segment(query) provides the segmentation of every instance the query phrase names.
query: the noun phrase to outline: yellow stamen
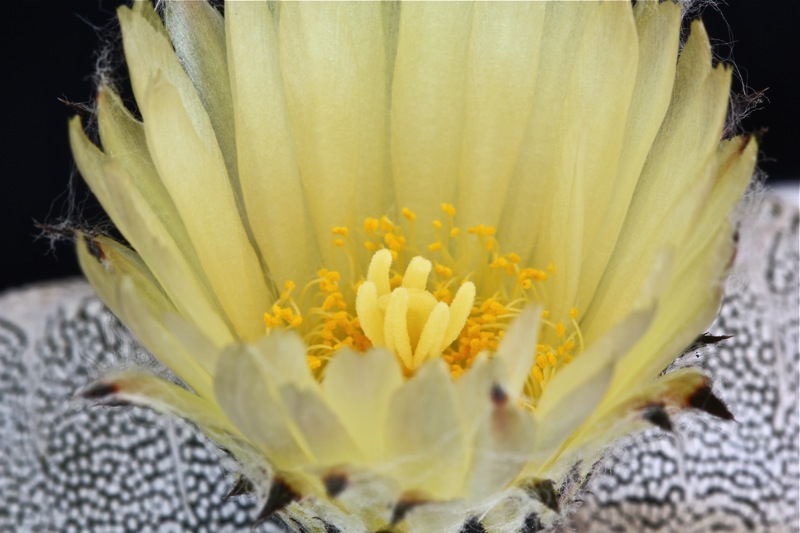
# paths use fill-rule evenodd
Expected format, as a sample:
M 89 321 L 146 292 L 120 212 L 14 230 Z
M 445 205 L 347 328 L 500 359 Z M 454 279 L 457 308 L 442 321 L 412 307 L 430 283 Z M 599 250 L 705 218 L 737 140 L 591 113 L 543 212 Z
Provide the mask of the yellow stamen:
M 438 261 L 408 253 L 421 248 L 414 240 L 413 223 L 407 233 L 387 216 L 364 219 L 363 230 L 339 226 L 332 227 L 333 243 L 347 254 L 351 270 L 343 276 L 340 271 L 323 268 L 317 272 L 317 278 L 307 283 L 298 298 L 294 296 L 295 283 L 289 279 L 264 318 L 266 328 L 296 329 L 304 336 L 308 347 L 307 365 L 317 378 L 323 376 L 325 365 L 343 346 L 362 351 L 373 345 L 385 347 L 398 357 L 408 378 L 429 359 L 439 357 L 447 363 L 453 380 L 460 378 L 482 352 L 491 354 L 497 350 L 510 323 L 529 303 L 546 301 L 547 290 L 543 284 L 556 272 L 552 263 L 542 270 L 524 265 L 519 254 L 502 250 L 493 226 L 480 224 L 471 226 L 464 232 L 454 225 L 455 206 L 444 202 L 439 205 L 450 221 L 432 220 L 437 236 L 426 248 Z M 583 349 L 583 341 L 578 322 L 579 310 L 573 306 L 564 322 L 549 321 L 549 311 L 543 311 L 539 341 L 532 349 L 535 357 L 521 404 L 534 408 L 548 382 Z M 356 246 L 359 242 L 372 254 L 369 266 L 359 268 Z M 399 212 L 410 223 L 416 222 L 416 214 L 407 207 Z

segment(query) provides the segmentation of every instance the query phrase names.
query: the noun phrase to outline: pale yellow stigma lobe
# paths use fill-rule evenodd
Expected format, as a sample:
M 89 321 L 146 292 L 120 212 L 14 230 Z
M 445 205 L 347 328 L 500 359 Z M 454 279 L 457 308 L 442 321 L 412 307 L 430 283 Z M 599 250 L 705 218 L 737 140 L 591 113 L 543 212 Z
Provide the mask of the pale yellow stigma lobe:
M 390 250 L 382 249 L 373 254 L 368 270 L 367 278 L 358 289 L 356 300 L 356 310 L 363 332 L 373 345 L 383 346 L 397 354 L 407 370 L 413 371 L 428 359 L 438 356 L 458 338 L 471 312 L 475 299 L 476 290 L 474 284 L 469 281 L 462 283 L 450 305 L 437 299 L 426 287 L 433 265 L 428 259 L 417 256 L 410 261 L 399 287 L 392 289 L 390 284 L 392 257 Z

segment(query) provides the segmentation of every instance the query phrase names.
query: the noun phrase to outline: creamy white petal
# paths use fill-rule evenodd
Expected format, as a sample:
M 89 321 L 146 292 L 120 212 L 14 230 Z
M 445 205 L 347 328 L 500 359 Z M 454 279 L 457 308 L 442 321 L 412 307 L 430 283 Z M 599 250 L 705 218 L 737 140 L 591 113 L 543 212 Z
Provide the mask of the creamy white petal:
M 537 431 L 550 431 L 547 427 L 537 426 L 533 415 L 527 410 L 518 406 L 515 401 L 508 399 L 504 403 L 494 405 L 489 416 L 483 420 L 478 429 L 476 438 L 472 445 L 472 462 L 469 467 L 465 488 L 465 496 L 470 499 L 482 499 L 500 493 L 519 475 L 523 468 L 531 460 L 530 453 L 532 445 L 536 440 Z M 492 402 L 491 398 L 487 396 L 483 401 Z
M 317 383 L 312 387 L 300 388 L 294 384 L 288 383 L 280 388 L 279 393 L 282 402 L 285 407 L 287 415 L 303 437 L 313 457 L 315 463 L 325 466 L 336 466 L 342 464 L 357 464 L 362 463 L 364 458 L 363 454 L 340 419 L 323 397 Z
M 276 331 L 259 339 L 256 345 L 257 350 L 260 354 L 259 363 L 269 376 L 269 382 L 278 387 L 288 383 L 296 384 L 302 388 L 316 387 L 317 383 L 309 371 L 306 361 L 306 346 L 300 337 L 296 334 L 291 332 Z
M 537 341 L 539 335 L 541 316 L 541 307 L 535 306 L 527 309 L 515 317 L 499 345 L 494 357 L 503 363 L 506 370 L 505 385 L 509 394 L 515 399 L 521 392 L 525 381 L 529 378 L 531 369 L 534 363 Z
M 239 180 L 248 220 L 255 239 L 272 276 L 280 288 L 287 279 L 292 279 L 301 286 L 310 279 L 318 266 L 314 259 L 317 253 L 316 237 L 312 231 L 296 158 L 284 95 L 278 53 L 276 24 L 267 2 L 228 2 L 225 17 L 230 82 L 233 99 Z
M 487 400 L 491 398 L 492 390 L 495 385 L 505 386 L 505 379 L 508 373 L 504 362 L 496 357 L 490 357 L 489 352 L 482 352 L 474 360 L 471 368 L 458 379 L 455 384 L 457 396 L 457 403 L 461 411 L 465 438 L 468 443 L 474 440 L 478 428 L 489 415 L 493 404 Z M 474 447 L 468 445 L 466 451 L 469 458 Z
M 308 464 L 312 461 L 312 456 L 300 437 L 277 394 L 274 376 L 266 373 L 262 364 L 263 356 L 256 348 L 245 345 L 233 345 L 221 354 L 214 383 L 216 398 L 228 418 L 259 448 L 276 468 L 285 469 Z
M 358 354 L 344 348 L 332 359 L 326 368 L 322 386 L 328 403 L 337 414 L 351 435 L 353 435 L 368 461 L 373 462 L 384 456 L 385 446 L 383 428 L 386 419 L 389 402 L 395 392 L 403 383 L 401 369 L 395 356 L 384 350 L 374 349 L 364 354 Z
M 419 490 L 445 498 L 460 494 L 464 465 L 465 445 L 462 425 L 454 387 L 449 373 L 441 362 L 437 360 L 422 366 L 415 376 L 398 389 L 390 401 L 385 433 L 387 469 L 404 490 Z

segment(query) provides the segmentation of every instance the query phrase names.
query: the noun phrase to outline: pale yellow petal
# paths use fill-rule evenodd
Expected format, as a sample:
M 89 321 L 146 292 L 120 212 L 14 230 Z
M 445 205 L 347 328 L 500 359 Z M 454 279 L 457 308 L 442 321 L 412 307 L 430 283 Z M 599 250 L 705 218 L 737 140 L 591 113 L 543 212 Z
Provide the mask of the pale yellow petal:
M 202 330 L 198 324 L 191 322 L 176 314 L 168 314 L 163 317 L 164 325 L 177 340 L 191 354 L 193 358 L 210 376 L 216 372 L 219 357 L 222 346 L 219 342 L 219 338 L 212 337 L 209 333 L 209 328 L 203 323 Z
M 470 369 L 461 376 L 456 382 L 457 402 L 462 414 L 463 431 L 467 442 L 474 440 L 478 428 L 489 415 L 493 404 L 487 400 L 491 398 L 492 390 L 495 385 L 503 386 L 507 375 L 506 366 L 502 360 L 492 356 L 487 352 L 482 352 L 475 359 Z M 470 458 L 474 448 L 467 446 L 467 454 Z
M 376 216 L 383 213 L 382 194 L 387 169 L 388 131 L 386 124 L 388 108 L 385 57 L 381 2 L 308 3 L 282 3 L 280 14 L 279 48 L 285 95 L 303 186 L 322 255 L 327 265 L 348 264 L 333 246 L 330 231 L 333 226 L 356 227 L 366 215 Z
M 127 187 L 121 184 L 131 182 L 130 176 L 118 161 L 110 160 L 101 167 L 116 214 L 115 221 L 123 234 L 134 246 L 179 312 L 181 316 L 203 326 L 205 333 L 219 347 L 233 341 L 231 327 L 226 321 L 214 295 L 209 293 L 203 279 L 198 277 L 184 255 L 184 251 L 172 237 L 158 218 L 156 207 L 135 188 Z
M 559 460 L 562 464 L 570 465 L 579 456 L 590 464 L 594 464 L 604 450 L 605 446 L 620 438 L 653 426 L 643 418 L 644 411 L 650 407 L 656 405 L 666 410 L 668 415 L 672 411 L 690 408 L 690 397 L 702 387 L 708 385 L 709 380 L 698 368 L 683 368 L 671 372 L 653 381 L 641 383 L 623 390 L 610 401 L 605 401 L 579 431 L 570 436 L 569 445 Z
M 76 116 L 69 121 L 69 140 L 72 153 L 79 171 L 94 195 L 108 215 L 114 220 L 119 217 L 109 194 L 109 188 L 102 170 L 102 165 L 107 159 L 106 155 L 89 140 L 84 131 L 80 118 Z
M 758 144 L 753 136 L 733 138 L 722 142 L 717 151 L 717 176 L 710 197 L 703 207 L 702 211 L 691 233 L 681 248 L 680 262 L 691 260 L 695 254 L 705 249 L 719 231 L 726 231 L 732 235 L 732 227 L 735 206 L 742 198 L 753 175 L 758 149 Z
M 484 401 L 488 403 L 495 402 L 488 417 L 484 419 L 478 429 L 476 438 L 471 447 L 472 459 L 465 482 L 465 497 L 472 499 L 482 499 L 502 492 L 520 473 L 523 467 L 529 462 L 532 443 L 536 441 L 537 431 L 549 431 L 548 427 L 536 425 L 533 415 L 525 409 L 518 406 L 508 398 L 502 403 L 485 394 Z
M 363 454 L 346 427 L 342 424 L 341 419 L 332 409 L 322 396 L 318 383 L 311 387 L 299 388 L 296 384 L 288 383 L 280 388 L 279 393 L 287 414 L 305 440 L 315 463 L 325 466 L 336 466 L 342 464 L 357 464 L 363 462 Z
M 411 2 L 402 6 L 392 88 L 391 123 L 391 159 L 397 206 L 413 208 L 420 220 L 428 221 L 439 217 L 439 202 L 451 202 L 455 200 L 465 107 L 465 82 L 467 74 L 467 56 L 473 23 L 473 4 L 457 2 Z M 417 228 L 420 242 L 430 242 L 433 237 L 433 229 L 426 223 Z
M 114 399 L 123 400 L 139 405 L 147 406 L 159 412 L 186 419 L 196 424 L 206 435 L 225 446 L 237 446 L 237 441 L 243 437 L 236 427 L 227 419 L 218 405 L 211 399 L 204 399 L 181 387 L 150 374 L 134 371 L 127 371 L 122 373 L 108 376 L 90 388 L 104 392 L 107 386 Z
M 462 128 L 458 182 L 457 218 L 459 225 L 467 227 L 480 224 L 496 226 L 501 218 L 504 202 L 488 200 L 492 198 L 504 198 L 513 174 L 527 128 L 533 103 L 545 14 L 546 2 L 477 2 L 474 7 L 473 25 L 467 51 L 464 103 L 466 111 Z
M 151 0 L 134 0 L 131 8 L 133 12 L 139 15 L 150 24 L 153 29 L 165 37 L 168 37 L 167 33 L 160 16 Z
M 132 10 L 124 6 L 117 10 L 122 35 L 126 61 L 134 94 L 146 121 L 147 110 L 141 107 L 144 102 L 147 88 L 158 71 L 175 85 L 193 121 L 208 121 L 208 116 L 190 80 L 183 69 L 167 36 L 162 23 L 155 13 L 145 15 L 140 3 Z M 209 143 L 216 140 L 210 125 L 205 132 L 210 137 L 202 139 Z
M 133 117 L 114 90 L 104 85 L 98 92 L 97 109 L 99 131 L 105 153 L 115 162 L 116 172 L 102 175 L 103 186 L 114 200 L 114 221 L 120 231 L 143 258 L 184 314 L 201 324 L 208 315 L 199 318 L 198 313 L 211 307 L 217 315 L 223 314 L 214 298 L 182 221 L 157 172 L 147 148 L 143 124 Z M 209 334 L 213 335 L 220 318 L 211 318 Z M 176 275 L 170 276 L 158 267 L 168 265 L 167 271 Z M 228 341 L 220 336 L 220 342 Z
M 654 257 L 665 245 L 677 248 L 693 230 L 703 206 L 709 197 L 716 174 L 716 151 L 724 123 L 731 72 L 720 66 L 712 68 L 708 39 L 701 22 L 692 24 L 692 32 L 678 62 L 675 85 L 669 110 L 646 162 L 617 244 L 598 289 L 584 317 L 584 333 L 588 342 L 600 335 L 629 311 L 637 295 L 638 289 L 649 274 L 648 269 Z
M 571 307 L 584 307 L 576 300 L 585 240 L 595 229 L 613 189 L 609 185 L 616 177 L 631 100 L 637 75 L 638 47 L 635 22 L 630 4 L 623 2 L 586 3 L 582 2 L 552 2 L 548 3 L 531 119 L 514 177 L 506 199 L 506 207 L 498 233 L 503 243 L 533 265 L 542 266 L 554 263 L 558 274 L 548 280 L 548 307 L 554 320 L 565 320 Z
M 733 255 L 733 245 L 731 231 L 723 225 L 700 253 L 694 254 L 694 258 L 687 261 L 679 257 L 669 282 L 659 303 L 659 308 L 650 330 L 629 355 L 621 361 L 614 379 L 614 391 L 623 391 L 630 388 L 632 384 L 652 379 L 679 355 L 712 322 L 718 311 L 722 296 L 724 276 Z
M 81 268 L 100 297 L 116 316 L 120 316 L 122 311 L 116 284 L 120 283 L 123 278 L 130 277 L 142 293 L 142 297 L 148 300 L 153 308 L 162 313 L 177 312 L 174 307 L 164 295 L 162 289 L 145 264 L 137 254 L 123 245 L 103 236 L 87 236 L 79 233 L 76 250 Z
M 584 259 L 580 271 L 580 288 L 575 303 L 584 308 L 590 302 L 615 246 L 637 183 L 648 154 L 669 106 L 676 67 L 676 54 L 680 33 L 680 6 L 672 2 L 641 1 L 634 6 L 639 51 L 635 85 L 625 127 L 625 133 L 618 168 L 608 188 L 610 195 L 595 201 L 602 214 L 599 220 L 586 218 L 583 254 Z
M 317 386 L 315 381 L 308 368 L 306 361 L 306 346 L 301 338 L 296 333 L 290 332 L 276 331 L 260 339 L 255 346 L 260 356 L 258 360 L 265 373 L 269 374 L 269 381 L 277 387 L 287 383 L 295 384 L 305 388 Z
M 228 53 L 228 65 L 233 102 L 240 188 L 252 232 L 272 276 L 279 287 L 290 278 L 301 286 L 310 279 L 318 266 L 316 262 L 317 244 L 310 224 L 295 154 L 283 90 L 278 53 L 276 25 L 267 2 L 231 2 L 227 5 L 225 18 Z
M 103 237 L 88 238 L 81 236 L 77 248 L 81 268 L 105 304 L 130 327 L 144 347 L 153 354 L 199 395 L 205 398 L 211 397 L 211 377 L 189 353 L 189 349 L 178 342 L 163 324 L 163 316 L 178 313 L 162 292 L 158 284 L 136 254 L 118 243 Z
M 311 457 L 304 443 L 301 443 L 297 431 L 291 427 L 291 422 L 270 378 L 275 376 L 265 374 L 261 361 L 263 357 L 255 348 L 244 345 L 233 345 L 221 354 L 214 384 L 217 400 L 227 416 L 245 436 L 259 448 L 275 467 L 285 469 L 310 463 Z
M 558 448 L 570 434 L 582 424 L 597 407 L 608 391 L 618 363 L 641 338 L 647 333 L 656 312 L 655 308 L 651 308 L 633 312 L 623 321 L 591 345 L 570 364 L 560 370 L 546 387 L 536 407 L 535 417 L 544 429 L 538 433 L 535 450 L 537 454 L 548 454 Z
M 534 359 L 540 327 L 541 313 L 541 307 L 530 307 L 515 318 L 500 343 L 494 357 L 503 363 L 506 370 L 506 376 L 504 382 L 507 392 L 514 398 L 518 397 L 534 363 Z
M 445 498 L 454 496 L 461 492 L 465 454 L 465 444 L 459 408 L 456 404 L 456 394 L 450 375 L 440 360 L 434 360 L 421 367 L 415 376 L 398 389 L 390 401 L 385 434 L 387 468 L 404 490 L 416 489 Z
M 121 316 L 128 327 L 135 332 L 137 338 L 146 349 L 152 353 L 200 396 L 204 398 L 213 398 L 213 385 L 211 376 L 194 356 L 191 346 L 183 345 L 166 326 L 163 321 L 166 312 L 159 309 L 154 309 L 151 303 L 141 296 L 141 290 L 128 278 L 124 278 L 119 284 L 119 297 L 121 308 Z
M 177 88 L 160 75 L 150 83 L 145 99 L 140 100 L 145 118 L 145 129 L 150 150 L 159 173 L 183 220 L 204 271 L 217 298 L 236 331 L 243 339 L 256 339 L 264 333 L 262 316 L 272 301 L 256 254 L 251 246 L 234 201 L 234 197 L 219 150 L 215 142 L 206 144 L 207 134 L 198 134 L 195 124 L 186 110 Z
M 403 382 L 401 369 L 395 356 L 384 350 L 374 349 L 363 355 L 344 349 L 339 351 L 326 368 L 322 386 L 328 402 L 337 414 L 349 432 L 355 439 L 368 461 L 375 461 L 383 456 L 385 448 L 384 435 L 381 429 L 385 421 L 389 400 Z
M 192 83 L 207 113 L 217 139 L 228 173 L 233 183 L 237 185 L 236 143 L 231 88 L 228 78 L 224 24 L 222 15 L 206 1 L 165 2 L 165 25 L 179 61 Z

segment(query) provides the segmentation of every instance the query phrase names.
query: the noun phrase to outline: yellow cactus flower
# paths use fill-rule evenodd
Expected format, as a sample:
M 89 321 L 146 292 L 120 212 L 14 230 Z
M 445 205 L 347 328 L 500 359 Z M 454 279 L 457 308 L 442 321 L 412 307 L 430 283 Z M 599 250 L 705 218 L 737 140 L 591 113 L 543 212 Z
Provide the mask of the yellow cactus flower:
M 134 369 L 111 375 L 84 391 L 86 397 L 124 399 L 189 419 L 236 458 L 242 481 L 265 502 L 259 521 L 276 512 L 311 531 L 458 531 L 471 520 L 489 531 L 518 531 L 530 513 L 550 523 L 575 494 L 565 479 L 582 479 L 609 443 L 650 423 L 667 428 L 671 412 L 697 406 L 727 418 L 704 376 L 691 368 L 659 375 L 714 319 L 721 297 L 721 284 L 733 253 L 731 212 L 749 183 L 758 149 L 752 137 L 722 138 L 732 71 L 713 64 L 708 38 L 699 20 L 680 48 L 680 7 L 672 2 L 365 2 L 307 3 L 225 2 L 224 15 L 205 2 L 166 1 L 162 18 L 145 1 L 118 10 L 125 56 L 140 117 L 129 110 L 111 85 L 99 86 L 96 113 L 100 144 L 90 142 L 78 117 L 70 123 L 70 141 L 79 170 L 129 245 L 85 234 L 77 245 L 82 268 L 102 299 L 180 380 L 179 385 Z

